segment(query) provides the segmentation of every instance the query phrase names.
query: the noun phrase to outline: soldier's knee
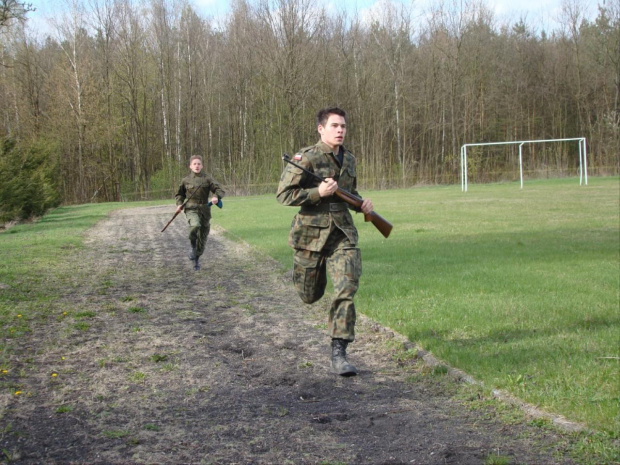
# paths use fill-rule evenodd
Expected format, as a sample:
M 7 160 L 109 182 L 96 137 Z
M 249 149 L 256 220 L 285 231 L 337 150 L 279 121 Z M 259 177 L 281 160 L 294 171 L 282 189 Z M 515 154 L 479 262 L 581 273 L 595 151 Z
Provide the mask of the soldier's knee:
M 300 297 L 303 302 L 307 304 L 311 304 L 317 301 L 322 298 L 324 294 L 324 290 L 319 290 L 313 293 L 309 293 L 302 291 L 298 291 Z
M 311 272 L 298 274 L 299 273 L 294 274 L 293 279 L 296 289 L 302 301 L 308 304 L 312 304 L 322 298 L 325 292 L 326 284 L 325 276 L 318 270 L 312 270 Z

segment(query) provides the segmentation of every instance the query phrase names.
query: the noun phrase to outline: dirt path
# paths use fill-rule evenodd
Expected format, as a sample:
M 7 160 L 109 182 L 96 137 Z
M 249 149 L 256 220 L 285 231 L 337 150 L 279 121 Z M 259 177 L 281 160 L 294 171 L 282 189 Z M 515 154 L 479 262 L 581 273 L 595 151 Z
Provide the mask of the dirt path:
M 325 312 L 321 305 L 303 306 L 279 268 L 247 247 L 227 241 L 217 229 L 212 232 L 201 271 L 194 273 L 187 257 L 186 224 L 180 216 L 163 235 L 159 231 L 171 213 L 170 206 L 117 211 L 87 234 L 87 249 L 70 253 L 56 280 L 69 291 L 55 304 L 57 316 L 41 323 L 13 356 L 12 363 L 20 368 L 24 395 L 1 398 L 0 449 L 12 463 L 67 463 L 412 464 L 480 464 L 497 454 L 520 464 L 558 464 L 571 463 L 558 448 L 561 441 L 548 431 L 518 423 L 503 424 L 490 406 L 474 408 L 456 395 L 458 384 L 443 374 L 434 374 L 402 348 L 399 338 L 368 320 L 359 325 L 358 341 L 349 347 L 350 359 L 360 370 L 359 377 L 339 378 L 329 373 L 329 340 L 325 333 Z

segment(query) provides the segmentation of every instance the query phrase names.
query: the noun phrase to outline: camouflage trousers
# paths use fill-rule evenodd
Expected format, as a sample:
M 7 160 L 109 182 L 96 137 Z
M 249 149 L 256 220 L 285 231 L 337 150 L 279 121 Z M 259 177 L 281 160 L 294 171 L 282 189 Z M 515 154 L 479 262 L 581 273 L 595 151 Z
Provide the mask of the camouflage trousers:
M 333 283 L 334 295 L 328 318 L 328 330 L 332 338 L 341 338 L 353 342 L 355 335 L 354 330 L 356 318 L 355 306 L 353 300 L 359 286 L 359 280 L 362 270 L 360 249 L 352 245 L 345 234 L 339 228 L 334 228 L 329 237 L 323 250 L 319 252 L 300 249 L 295 250 L 294 258 L 293 281 L 301 299 L 308 304 L 315 302 L 323 296 L 326 288 L 328 274 Z
M 185 209 L 185 214 L 189 227 L 189 239 L 192 246 L 196 248 L 196 256 L 199 257 L 203 254 L 207 241 L 210 230 L 210 211 L 204 211 L 204 209 L 210 207 L 200 207 L 196 209 Z

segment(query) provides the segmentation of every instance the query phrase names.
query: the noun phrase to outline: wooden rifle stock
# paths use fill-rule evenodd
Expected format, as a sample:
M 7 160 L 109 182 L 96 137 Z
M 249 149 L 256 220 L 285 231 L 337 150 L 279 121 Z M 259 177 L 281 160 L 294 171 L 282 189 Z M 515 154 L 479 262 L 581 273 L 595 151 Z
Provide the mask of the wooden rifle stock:
M 369 213 L 364 215 L 366 222 L 371 222 L 386 239 L 390 235 L 393 225 L 380 215 L 373 210 Z M 344 201 L 355 208 L 360 209 L 363 202 L 363 199 L 343 189 L 339 188 L 334 193 Z M 325 179 L 315 173 L 309 171 L 297 164 L 291 161 L 290 157 L 285 153 L 282 158 L 282 160 L 298 168 L 322 182 L 326 182 Z
M 365 221 L 373 224 L 385 238 L 388 238 L 393 227 L 391 223 L 373 210 L 369 213 L 364 215 Z M 335 194 L 347 203 L 359 209 L 363 203 L 363 199 L 343 189 L 338 188 L 335 193 Z

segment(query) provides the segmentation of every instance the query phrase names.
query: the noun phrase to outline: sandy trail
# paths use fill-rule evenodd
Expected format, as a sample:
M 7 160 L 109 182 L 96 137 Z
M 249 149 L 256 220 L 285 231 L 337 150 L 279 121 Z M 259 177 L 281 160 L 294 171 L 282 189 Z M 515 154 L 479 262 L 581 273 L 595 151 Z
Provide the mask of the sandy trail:
M 459 396 L 459 384 L 444 375 L 435 375 L 406 352 L 398 336 L 365 319 L 358 327 L 358 340 L 349 347 L 349 358 L 361 372 L 356 378 L 340 378 L 329 373 L 329 339 L 325 331 L 325 303 L 308 306 L 301 303 L 288 280 L 277 265 L 246 246 L 229 241 L 214 227 L 199 272 L 194 272 L 187 257 L 186 223 L 181 215 L 163 234 L 159 232 L 171 214 L 171 207 L 150 207 L 117 211 L 88 232 L 85 250 L 68 252 L 67 261 L 48 285 L 66 288 L 52 318 L 38 325 L 24 346 L 13 355 L 13 363 L 23 367 L 21 380 L 28 396 L 2 398 L 0 447 L 14 463 L 77 463 L 402 464 L 480 464 L 493 454 L 511 458 L 511 463 L 552 464 L 571 463 L 558 448 L 561 441 L 551 433 L 522 423 L 503 424 L 490 406 L 474 408 Z

